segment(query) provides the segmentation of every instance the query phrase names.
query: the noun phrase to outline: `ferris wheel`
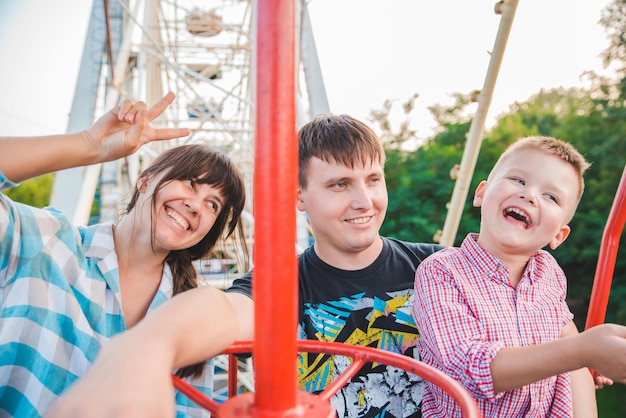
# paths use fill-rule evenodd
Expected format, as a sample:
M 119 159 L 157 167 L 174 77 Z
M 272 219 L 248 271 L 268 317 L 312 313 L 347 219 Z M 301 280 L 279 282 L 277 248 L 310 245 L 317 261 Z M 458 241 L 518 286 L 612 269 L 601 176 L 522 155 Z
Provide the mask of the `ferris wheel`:
M 254 148 L 254 21 L 254 0 L 94 0 L 68 128 L 71 132 L 87 128 L 95 119 L 122 99 L 145 100 L 150 106 L 170 91 L 175 92 L 177 99 L 155 123 L 160 126 L 189 128 L 192 133 L 188 138 L 147 144 L 137 153 L 122 160 L 86 168 L 72 169 L 57 173 L 51 203 L 68 213 L 78 225 L 98 221 L 116 221 L 129 190 L 139 174 L 153 159 L 167 148 L 187 143 L 206 143 L 227 153 L 243 173 L 248 195 L 245 217 L 248 230 L 248 244 L 252 245 L 252 207 Z M 299 3 L 300 64 L 299 79 L 299 124 L 304 123 L 317 114 L 329 112 L 329 108 L 319 65 L 305 1 Z M 241 273 L 228 248 L 223 253 L 224 260 L 205 260 L 198 265 L 201 271 L 224 287 Z M 302 250 L 308 246 L 309 235 L 303 218 L 298 234 Z
M 96 166 L 66 170 L 56 173 L 51 204 L 63 210 L 78 224 L 103 221 L 116 221 L 139 174 L 153 159 L 167 148 L 188 143 L 206 143 L 227 153 L 242 171 L 247 189 L 247 206 L 244 213 L 248 246 L 252 249 L 253 240 L 252 193 L 253 189 L 255 89 L 254 46 L 254 0 L 94 0 L 90 17 L 68 128 L 72 132 L 86 129 L 92 122 L 122 99 L 143 100 L 149 105 L 155 103 L 168 91 L 175 92 L 177 99 L 152 125 L 189 128 L 192 134 L 188 137 L 170 141 L 149 143 L 131 157 Z M 300 46 L 298 116 L 300 125 L 319 113 L 327 113 L 329 109 L 305 2 L 299 2 Z M 224 288 L 243 273 L 234 255 L 238 251 L 228 246 L 207 260 L 200 260 L 196 266 L 207 284 Z M 219 400 L 226 388 L 225 375 L 218 372 L 228 368 L 226 356 L 217 357 L 215 399 Z M 240 360 L 240 386 L 251 391 L 253 383 L 250 361 Z M 298 226 L 299 246 L 303 249 L 308 246 L 310 234 L 303 217 Z

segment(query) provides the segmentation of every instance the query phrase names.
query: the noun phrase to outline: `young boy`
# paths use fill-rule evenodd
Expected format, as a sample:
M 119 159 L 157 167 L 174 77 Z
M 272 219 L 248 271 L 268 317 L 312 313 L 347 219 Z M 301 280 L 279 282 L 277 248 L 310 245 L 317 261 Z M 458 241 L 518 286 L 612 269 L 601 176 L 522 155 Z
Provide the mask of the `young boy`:
M 549 137 L 528 137 L 515 142 L 501 156 L 486 180 L 477 187 L 473 203 L 481 209 L 480 234 L 469 234 L 459 248 L 449 248 L 430 257 L 418 267 L 415 280 L 414 318 L 422 334 L 418 344 L 423 361 L 445 372 L 457 380 L 473 395 L 485 417 L 522 416 L 572 416 L 572 389 L 575 393 L 576 412 L 587 417 L 596 415 L 593 381 L 589 372 L 585 370 L 543 378 L 524 372 L 527 362 L 542 362 L 541 357 L 532 358 L 532 348 L 578 332 L 566 303 L 566 277 L 554 258 L 542 248 L 549 245 L 554 251 L 570 234 L 568 223 L 572 218 L 584 190 L 583 174 L 589 165 L 581 154 L 568 143 Z M 424 415 L 448 417 L 460 416 L 460 409 L 446 393 L 432 385 L 427 385 L 423 405 Z

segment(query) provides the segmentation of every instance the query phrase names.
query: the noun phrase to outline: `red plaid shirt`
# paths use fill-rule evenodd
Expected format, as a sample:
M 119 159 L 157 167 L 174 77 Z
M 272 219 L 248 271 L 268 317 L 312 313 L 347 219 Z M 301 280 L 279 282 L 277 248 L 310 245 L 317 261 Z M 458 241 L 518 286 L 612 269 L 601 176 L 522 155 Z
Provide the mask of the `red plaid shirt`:
M 469 234 L 459 248 L 448 248 L 434 254 L 419 265 L 416 274 L 413 313 L 421 335 L 418 344 L 422 361 L 446 373 L 462 384 L 476 400 L 484 417 L 572 417 L 572 401 L 569 375 L 565 374 L 546 379 L 518 389 L 495 394 L 489 365 L 502 347 L 519 347 L 543 343 L 560 338 L 562 329 L 573 317 L 566 303 L 566 277 L 556 261 L 548 252 L 541 250 L 532 256 L 516 289 L 510 285 L 507 266 L 492 256 L 477 244 L 478 234 Z M 423 413 L 425 417 L 461 417 L 460 408 L 448 394 L 435 385 L 428 384 L 423 399 Z

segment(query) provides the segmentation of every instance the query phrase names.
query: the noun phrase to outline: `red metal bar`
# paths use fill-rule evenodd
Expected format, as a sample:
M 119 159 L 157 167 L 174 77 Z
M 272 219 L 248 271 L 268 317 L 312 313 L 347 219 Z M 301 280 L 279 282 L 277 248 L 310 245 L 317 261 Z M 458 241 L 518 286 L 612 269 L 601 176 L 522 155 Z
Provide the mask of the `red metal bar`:
M 602 239 L 591 296 L 585 328 L 587 329 L 600 324 L 604 322 L 606 313 L 611 286 L 619 243 L 623 228 L 626 221 L 626 168 L 625 166 L 613 203 L 605 228 Z
M 366 362 L 361 356 L 357 357 L 355 352 L 353 355 L 353 362 L 328 386 L 327 386 L 319 396 L 326 401 L 330 402 L 331 398 L 343 388 L 349 381 L 363 366 Z
M 406 356 L 369 347 L 330 342 L 310 340 L 297 340 L 297 347 L 298 351 L 342 355 L 353 359 L 353 363 L 328 387 L 318 397 L 300 392 L 301 410 L 283 414 L 275 413 L 273 417 L 335 417 L 334 412 L 326 409 L 327 401 L 342 387 L 337 382 L 346 382 L 355 375 L 364 363 L 376 362 L 400 368 L 419 376 L 437 385 L 453 397 L 460 407 L 464 418 L 478 418 L 482 416 L 475 401 L 462 385 L 444 373 L 415 359 Z M 233 402 L 244 397 L 231 399 L 218 410 L 218 405 L 187 384 L 176 377 L 173 377 L 175 387 L 201 406 L 215 414 L 216 412 L 221 418 L 251 416 L 257 412 L 247 401 L 239 403 Z M 253 345 L 251 341 L 239 341 L 230 346 L 226 351 L 230 354 L 241 353 L 248 353 Z
M 209 411 L 214 415 L 218 410 L 219 404 L 211 399 L 209 399 L 201 392 L 186 382 L 174 375 L 172 375 L 173 386 L 182 393 L 199 406 Z
M 315 405 L 321 400 L 327 401 L 341 387 L 334 389 L 337 381 L 345 382 L 351 378 L 364 363 L 376 362 L 403 369 L 437 385 L 454 398 L 461 408 L 463 416 L 467 418 L 478 418 L 483 417 L 475 401 L 462 385 L 444 373 L 418 360 L 399 354 L 364 346 L 359 346 L 341 343 L 328 342 L 313 340 L 297 340 L 297 350 L 303 352 L 324 353 L 336 355 L 341 355 L 352 358 L 357 366 L 349 367 L 328 387 L 319 396 L 318 402 L 307 400 L 310 405 Z M 251 342 L 240 341 L 233 344 L 225 351 L 229 353 L 245 353 L 250 351 Z M 309 411 L 306 417 L 318 416 Z M 296 367 L 291 363 L 295 370 Z
M 237 357 L 232 354 L 228 354 L 228 397 L 237 396 L 238 392 L 238 364 L 239 362 Z
M 452 396 L 461 408 L 463 417 L 468 418 L 477 418 L 482 416 L 475 401 L 462 385 L 444 373 L 424 363 L 400 354 L 381 350 L 371 347 L 319 341 L 311 340 L 300 340 L 298 346 L 301 351 L 314 352 L 320 352 L 351 357 L 356 361 L 363 363 L 377 362 L 400 368 L 414 374 L 422 377 L 430 382 L 434 383 Z
M 295 339 L 297 322 L 297 266 L 295 248 L 296 236 L 297 156 L 295 70 L 295 0 L 257 0 L 256 97 L 256 126 L 254 188 L 254 207 L 255 231 L 253 292 L 255 303 L 255 336 L 253 348 L 255 379 L 254 415 L 260 418 L 286 416 L 286 412 L 296 407 L 297 377 L 295 362 L 297 351 Z

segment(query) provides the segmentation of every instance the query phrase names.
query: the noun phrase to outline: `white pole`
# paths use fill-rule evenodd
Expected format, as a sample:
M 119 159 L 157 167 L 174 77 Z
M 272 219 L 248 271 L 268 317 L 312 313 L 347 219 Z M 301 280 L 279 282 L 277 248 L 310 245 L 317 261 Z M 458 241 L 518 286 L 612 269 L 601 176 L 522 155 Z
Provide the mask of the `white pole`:
M 446 246 L 452 246 L 456 235 L 479 152 L 484 131 L 484 127 L 488 111 L 492 98 L 497 77 L 517 6 L 519 0 L 504 0 L 495 4 L 495 12 L 502 15 L 495 41 L 483 87 L 477 97 L 478 107 L 470 127 L 462 160 L 458 172 L 448 212 L 440 238 L 439 243 Z

